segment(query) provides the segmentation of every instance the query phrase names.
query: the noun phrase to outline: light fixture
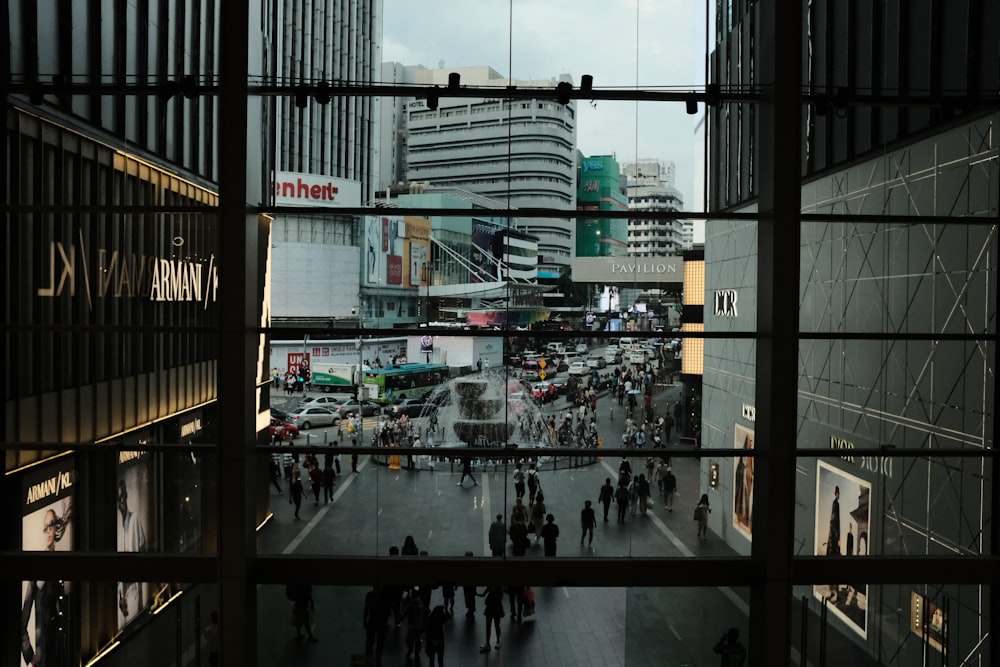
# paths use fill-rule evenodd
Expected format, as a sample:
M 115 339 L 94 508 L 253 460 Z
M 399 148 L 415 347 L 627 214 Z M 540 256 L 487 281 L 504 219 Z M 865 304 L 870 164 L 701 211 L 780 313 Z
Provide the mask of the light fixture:
M 448 78 L 448 89 L 451 91 L 455 91 L 459 89 L 460 85 L 460 73 L 456 72 L 450 72 Z
M 426 104 L 428 108 L 433 111 L 438 109 L 439 99 L 438 91 L 438 87 L 434 86 L 432 90 L 434 91 L 427 95 Z
M 297 87 L 295 94 L 295 106 L 300 109 L 304 109 L 308 104 L 308 95 L 303 87 Z
M 694 115 L 698 113 L 698 106 L 697 99 L 693 97 L 688 97 L 685 102 L 687 115 Z
M 569 82 L 561 81 L 556 85 L 557 100 L 560 105 L 567 105 L 570 99 L 570 94 L 572 90 L 572 86 Z
M 313 94 L 313 98 L 320 104 L 327 104 L 330 100 L 330 84 L 324 81 L 322 81 L 317 84 L 317 91 Z
M 588 74 L 581 75 L 580 88 L 581 93 L 588 93 L 592 92 L 593 82 L 593 76 Z

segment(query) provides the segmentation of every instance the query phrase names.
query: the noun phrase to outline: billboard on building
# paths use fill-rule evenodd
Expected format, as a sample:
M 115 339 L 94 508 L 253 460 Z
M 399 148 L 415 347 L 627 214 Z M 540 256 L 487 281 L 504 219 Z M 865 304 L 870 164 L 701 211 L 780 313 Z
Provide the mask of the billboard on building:
M 816 556 L 846 557 L 858 555 L 868 555 L 870 540 L 870 512 L 871 484 L 823 461 L 817 461 L 814 551 Z M 868 626 L 868 586 L 864 584 L 830 582 L 814 586 L 814 597 L 826 601 L 831 612 L 845 622 L 849 627 L 863 638 L 867 638 Z
M 119 453 L 119 461 L 116 472 L 115 507 L 115 520 L 117 540 L 117 551 L 121 553 L 142 552 L 150 550 L 154 535 L 151 530 L 152 504 L 151 456 L 149 452 L 124 450 Z M 151 603 L 153 586 L 150 582 L 120 581 L 117 585 L 116 601 L 117 613 L 117 626 L 120 630 L 137 618 Z
M 430 224 L 426 219 L 410 217 L 367 216 L 364 222 L 362 284 L 368 286 L 386 286 L 404 288 L 413 288 L 428 285 L 430 278 Z
M 733 463 L 734 472 L 733 481 L 733 525 L 737 530 L 748 538 L 752 538 L 753 483 L 754 479 L 754 460 L 752 456 L 737 456 Z M 754 450 L 754 431 L 739 424 L 735 424 L 734 431 L 734 449 Z
M 22 490 L 22 534 L 21 547 L 23 551 L 74 551 L 73 511 L 75 468 L 73 459 L 65 458 L 25 474 Z M 63 581 L 23 581 L 22 586 L 21 608 L 19 629 L 21 658 L 24 664 L 66 667 L 70 664 L 70 634 L 69 619 L 70 583 Z
M 361 182 L 306 173 L 277 171 L 273 176 L 272 189 L 276 205 L 281 206 L 361 207 Z

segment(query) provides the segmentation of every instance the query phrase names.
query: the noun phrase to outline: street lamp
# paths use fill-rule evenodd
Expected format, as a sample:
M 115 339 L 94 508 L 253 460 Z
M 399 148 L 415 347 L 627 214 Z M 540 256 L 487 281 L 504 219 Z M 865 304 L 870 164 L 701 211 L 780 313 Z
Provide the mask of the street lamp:
M 432 273 L 432 264 L 428 262 L 423 262 L 421 265 L 421 279 L 425 286 L 424 312 L 425 316 L 425 326 L 429 326 L 430 320 L 429 292 Z M 426 363 L 430 363 L 430 353 L 429 350 L 426 354 Z

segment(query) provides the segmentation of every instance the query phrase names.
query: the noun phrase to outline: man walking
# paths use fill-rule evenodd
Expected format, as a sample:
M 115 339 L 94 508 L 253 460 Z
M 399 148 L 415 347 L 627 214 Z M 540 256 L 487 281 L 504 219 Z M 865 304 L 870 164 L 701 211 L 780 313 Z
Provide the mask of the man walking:
M 505 547 L 507 531 L 504 523 L 502 514 L 497 514 L 495 521 L 491 524 L 488 535 L 488 539 L 491 550 L 493 556 L 503 556 L 505 551 Z
M 593 536 L 593 531 L 596 524 L 596 515 L 590 500 L 586 500 L 584 508 L 581 512 L 581 518 L 582 532 L 580 544 L 583 546 L 584 538 L 589 536 L 588 546 L 592 546 Z

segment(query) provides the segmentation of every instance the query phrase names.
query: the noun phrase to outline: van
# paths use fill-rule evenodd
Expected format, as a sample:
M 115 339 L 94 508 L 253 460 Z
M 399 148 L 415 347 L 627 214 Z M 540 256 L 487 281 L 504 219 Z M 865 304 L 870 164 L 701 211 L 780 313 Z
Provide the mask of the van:
M 619 339 L 618 346 L 624 352 L 629 351 L 632 347 L 638 343 L 638 339 L 631 337 L 623 337 Z
M 566 351 L 566 347 L 564 343 L 560 342 L 551 342 L 547 344 L 546 349 L 550 354 L 557 355 L 563 355 Z
M 538 360 L 523 360 L 521 367 L 520 378 L 523 380 L 532 381 L 536 381 L 540 379 L 540 373 L 542 369 Z

